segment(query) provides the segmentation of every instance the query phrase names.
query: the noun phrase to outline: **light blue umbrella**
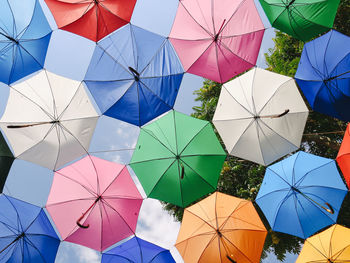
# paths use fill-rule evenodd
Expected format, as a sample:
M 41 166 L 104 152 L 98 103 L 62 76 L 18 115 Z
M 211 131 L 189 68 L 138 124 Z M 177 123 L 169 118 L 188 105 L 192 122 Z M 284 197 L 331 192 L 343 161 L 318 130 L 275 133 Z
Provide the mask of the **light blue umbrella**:
M 171 43 L 164 37 L 132 25 L 128 24 L 100 41 L 95 49 L 94 53 L 85 78 L 86 84 L 100 109 L 103 114 L 135 125 L 140 126 L 150 121 L 163 113 L 172 109 L 183 77 L 184 71 Z
M 52 31 L 41 8 L 40 4 L 38 0 L 0 0 L 0 81 L 6 84 L 10 84 L 42 68 L 43 68 L 47 50 Z
M 329 225 L 336 223 L 339 211 L 344 198 L 347 193 L 347 189 L 339 174 L 334 160 L 320 157 L 301 151 L 267 168 L 264 179 L 258 194 L 256 201 L 270 224 L 272 230 L 300 237 L 305 239 L 319 230 Z

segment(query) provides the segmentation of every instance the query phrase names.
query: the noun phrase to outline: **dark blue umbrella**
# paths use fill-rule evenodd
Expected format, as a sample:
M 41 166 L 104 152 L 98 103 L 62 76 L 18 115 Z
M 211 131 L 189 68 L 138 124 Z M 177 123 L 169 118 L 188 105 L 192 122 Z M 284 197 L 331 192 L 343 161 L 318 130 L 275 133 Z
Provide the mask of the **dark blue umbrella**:
M 96 47 L 85 78 L 86 83 L 97 104 L 104 115 L 119 119 L 138 126 L 141 126 L 163 113 L 172 109 L 183 77 L 184 71 L 182 66 L 170 42 L 164 37 L 132 25 L 128 24 L 100 41 Z
M 0 262 L 15 263 L 25 262 L 48 263 L 54 262 L 60 241 L 54 230 L 43 209 L 36 206 L 2 194 L 0 198 Z
M 40 4 L 38 0 L 12 0 L 10 1 L 1 1 L 0 16 L 0 81 L 9 84 L 14 82 L 42 68 L 43 68 L 47 50 L 52 31 L 41 8 Z
M 333 30 L 316 39 L 305 44 L 295 77 L 296 80 L 312 108 L 317 111 L 345 121 L 350 121 L 350 37 L 342 34 Z
M 264 179 L 256 199 L 256 202 L 262 210 L 270 225 L 272 230 L 297 236 L 305 239 L 319 230 L 336 222 L 340 208 L 344 198 L 347 193 L 347 189 L 338 171 L 334 160 L 320 157 L 301 151 L 267 168 Z
M 102 255 L 102 263 L 175 263 L 170 251 L 151 243 L 144 240 L 135 236 L 131 239 L 124 243 L 116 247 L 109 250 Z

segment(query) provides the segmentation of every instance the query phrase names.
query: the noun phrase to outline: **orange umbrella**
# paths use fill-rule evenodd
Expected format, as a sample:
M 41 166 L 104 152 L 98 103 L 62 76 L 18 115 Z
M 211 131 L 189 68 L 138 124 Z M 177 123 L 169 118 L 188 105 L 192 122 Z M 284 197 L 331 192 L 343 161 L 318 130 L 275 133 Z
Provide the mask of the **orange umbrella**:
M 259 263 L 265 239 L 267 232 L 252 203 L 252 202 L 217 192 L 205 199 L 185 209 L 182 225 L 175 245 L 186 263 L 196 262 L 200 263 L 209 262 L 213 262 L 230 263 L 234 262 L 241 263 Z
M 322 232 L 307 239 L 306 240 L 302 250 L 296 262 L 297 263 L 341 263 L 350 262 L 350 229 L 339 225 L 334 225 Z
M 348 186 L 350 189 L 350 128 L 349 123 L 345 132 L 343 140 L 337 156 L 336 160 L 342 172 Z

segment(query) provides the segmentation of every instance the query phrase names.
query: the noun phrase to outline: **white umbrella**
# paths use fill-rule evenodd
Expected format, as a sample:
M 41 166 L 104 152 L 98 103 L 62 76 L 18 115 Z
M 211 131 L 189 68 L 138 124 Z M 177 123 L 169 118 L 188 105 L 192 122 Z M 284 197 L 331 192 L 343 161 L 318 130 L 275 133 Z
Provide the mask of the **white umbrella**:
M 216 110 L 213 118 L 213 122 L 223 141 L 229 153 L 229 154 L 264 165 L 267 165 L 289 153 L 296 150 L 300 147 L 301 140 L 308 114 L 308 110 L 298 90 L 294 80 L 292 78 L 258 68 L 254 68 L 241 76 L 223 85 Z
M 87 153 L 88 148 L 98 119 L 98 114 L 92 104 L 81 82 L 73 80 L 43 70 L 24 81 L 11 86 L 8 102 L 4 113 L 0 121 L 0 126 L 4 132 L 13 150 L 15 157 L 35 163 L 53 170 Z

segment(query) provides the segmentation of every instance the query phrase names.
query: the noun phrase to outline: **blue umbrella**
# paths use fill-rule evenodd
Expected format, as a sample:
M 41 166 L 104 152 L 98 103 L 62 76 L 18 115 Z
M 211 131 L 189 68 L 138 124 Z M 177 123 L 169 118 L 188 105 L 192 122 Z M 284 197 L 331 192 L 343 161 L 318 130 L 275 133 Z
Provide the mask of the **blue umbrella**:
M 349 109 L 350 105 L 350 37 L 333 30 L 326 34 L 312 41 L 305 44 L 295 77 L 297 82 L 312 108 L 317 111 L 345 121 L 350 121 L 350 113 Z
M 38 0 L 10 0 L 0 0 L 0 81 L 5 83 L 10 84 L 38 70 L 43 68 L 47 50 L 52 31 L 41 8 L 40 4 Z
M 15 263 L 25 262 L 48 263 L 54 262 L 60 241 L 57 236 L 43 209 L 36 206 L 2 194 L 0 198 L 0 262 Z
M 85 77 L 85 81 L 90 91 L 101 111 L 106 115 L 139 126 L 141 126 L 163 113 L 172 109 L 183 77 L 184 71 L 182 66 L 170 42 L 164 37 L 132 25 L 128 24 L 100 41 L 96 47 L 92 59 Z
M 301 151 L 267 168 L 264 179 L 256 199 L 256 201 L 271 226 L 272 230 L 289 234 L 300 237 L 305 239 L 317 231 L 329 225 L 336 223 L 338 213 L 344 198 L 347 193 L 347 189 L 338 171 L 334 160 L 320 157 Z
M 135 236 L 131 239 L 124 243 L 106 252 L 102 256 L 102 263 L 175 263 L 170 251 L 151 243 L 144 240 Z

